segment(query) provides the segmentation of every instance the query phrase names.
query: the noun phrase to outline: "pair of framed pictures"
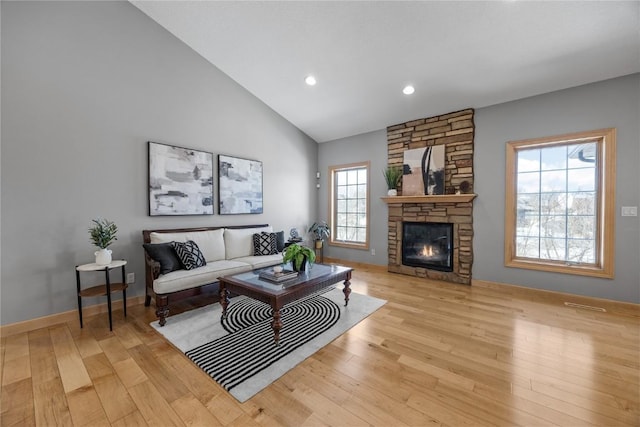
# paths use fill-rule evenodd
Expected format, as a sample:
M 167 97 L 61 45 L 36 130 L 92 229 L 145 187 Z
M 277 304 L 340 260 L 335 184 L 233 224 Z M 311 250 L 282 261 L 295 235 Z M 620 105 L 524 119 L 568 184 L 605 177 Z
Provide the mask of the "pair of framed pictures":
M 213 153 L 148 141 L 149 193 L 149 216 L 200 215 L 214 215 L 214 196 Z M 218 154 L 218 196 L 219 214 L 263 214 L 263 185 L 262 162 Z

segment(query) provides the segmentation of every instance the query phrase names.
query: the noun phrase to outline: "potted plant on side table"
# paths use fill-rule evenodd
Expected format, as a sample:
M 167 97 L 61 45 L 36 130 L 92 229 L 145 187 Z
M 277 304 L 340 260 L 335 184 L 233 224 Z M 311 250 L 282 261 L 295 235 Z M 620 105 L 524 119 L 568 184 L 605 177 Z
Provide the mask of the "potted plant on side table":
M 117 240 L 116 234 L 117 232 L 117 226 L 113 222 L 100 218 L 92 220 L 94 226 L 90 228 L 89 227 L 90 241 L 101 250 L 99 250 L 94 253 L 95 257 L 95 263 L 99 265 L 109 265 L 112 261 L 112 251 L 107 248 L 113 241 Z
M 323 241 L 329 238 L 330 234 L 330 226 L 324 221 L 316 222 L 309 228 L 308 232 L 313 234 L 316 249 L 321 249 L 323 245 Z
M 397 196 L 397 187 L 403 174 L 402 168 L 398 166 L 389 166 L 383 171 L 383 175 L 387 184 L 388 190 L 388 196 Z
M 286 248 L 283 254 L 283 263 L 291 262 L 293 269 L 298 272 L 305 271 L 307 260 L 311 266 L 315 261 L 315 252 L 311 249 L 307 247 L 300 245 L 296 243 L 293 243 Z

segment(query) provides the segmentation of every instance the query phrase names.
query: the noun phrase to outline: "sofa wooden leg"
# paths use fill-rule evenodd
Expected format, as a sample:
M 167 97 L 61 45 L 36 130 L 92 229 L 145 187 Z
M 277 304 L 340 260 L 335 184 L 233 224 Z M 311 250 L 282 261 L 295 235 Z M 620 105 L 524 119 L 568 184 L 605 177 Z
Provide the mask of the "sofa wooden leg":
M 162 328 L 166 323 L 166 318 L 169 314 L 168 301 L 168 297 L 164 296 L 156 296 L 156 316 L 158 317 L 159 323 Z
M 151 302 L 151 297 L 148 293 L 148 290 L 145 296 L 145 299 L 144 306 L 149 307 Z

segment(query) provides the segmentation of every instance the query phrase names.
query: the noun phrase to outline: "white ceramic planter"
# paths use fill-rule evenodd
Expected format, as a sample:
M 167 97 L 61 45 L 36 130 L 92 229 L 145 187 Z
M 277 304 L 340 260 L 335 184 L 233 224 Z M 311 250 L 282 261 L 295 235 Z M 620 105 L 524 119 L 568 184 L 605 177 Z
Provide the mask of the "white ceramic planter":
M 397 190 L 395 189 L 389 189 L 387 195 L 390 196 L 397 196 Z
M 106 265 L 111 264 L 112 260 L 112 251 L 109 249 L 100 249 L 94 253 L 95 257 L 95 263 L 99 265 Z

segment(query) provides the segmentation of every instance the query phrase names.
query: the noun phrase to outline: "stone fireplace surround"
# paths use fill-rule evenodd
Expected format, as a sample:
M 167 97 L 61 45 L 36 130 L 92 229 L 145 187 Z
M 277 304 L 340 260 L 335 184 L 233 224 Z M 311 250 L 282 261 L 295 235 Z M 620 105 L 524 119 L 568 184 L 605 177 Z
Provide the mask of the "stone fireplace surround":
M 401 185 L 398 189 L 399 196 L 382 198 L 388 205 L 388 271 L 418 277 L 428 278 L 470 285 L 473 259 L 472 241 L 473 237 L 473 188 L 474 112 L 473 108 L 387 127 L 388 153 L 388 166 L 402 166 L 404 150 L 445 144 L 445 196 L 402 196 Z M 402 221 L 452 223 L 454 252 L 452 273 L 417 267 L 402 265 Z M 467 194 L 455 195 L 462 181 L 466 181 L 470 184 Z

